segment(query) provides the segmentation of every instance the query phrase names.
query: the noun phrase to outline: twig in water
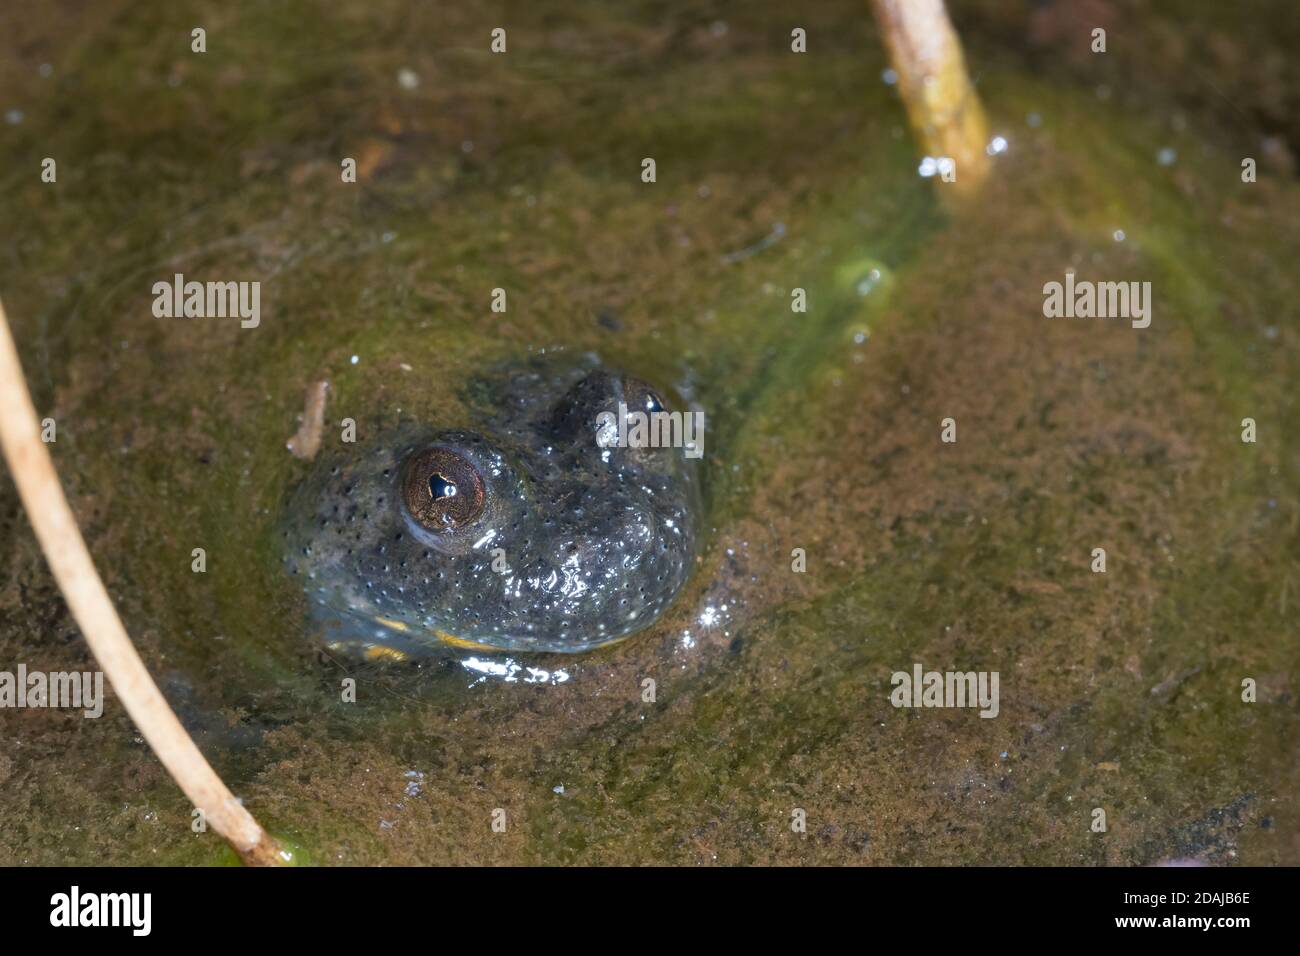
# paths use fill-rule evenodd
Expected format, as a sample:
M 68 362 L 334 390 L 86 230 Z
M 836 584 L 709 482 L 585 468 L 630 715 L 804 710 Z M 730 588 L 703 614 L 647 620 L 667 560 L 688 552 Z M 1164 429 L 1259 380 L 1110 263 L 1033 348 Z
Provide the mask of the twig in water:
M 179 722 L 137 653 L 97 572 L 63 492 L 50 455 L 40 436 L 39 426 L 4 309 L 0 303 L 0 444 L 30 521 L 59 586 L 89 646 L 123 705 L 166 769 L 210 825 L 228 841 L 247 865 L 275 865 L 289 862 L 290 857 L 239 802 L 221 780 Z
M 963 197 L 975 194 L 988 173 L 988 128 L 984 113 L 967 71 L 960 43 L 942 0 L 872 0 L 872 6 L 898 79 L 899 89 L 915 136 L 925 154 L 941 164 L 950 160 L 955 178 L 943 190 Z

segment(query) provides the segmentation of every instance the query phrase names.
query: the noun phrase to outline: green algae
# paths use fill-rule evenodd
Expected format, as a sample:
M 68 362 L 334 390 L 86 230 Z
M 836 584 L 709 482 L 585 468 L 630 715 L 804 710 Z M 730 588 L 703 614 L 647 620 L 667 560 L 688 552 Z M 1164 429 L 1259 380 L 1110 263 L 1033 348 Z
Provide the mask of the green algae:
M 784 19 L 760 5 L 715 35 L 704 7 L 663 24 L 650 10 L 577 5 L 555 22 L 512 8 L 511 56 L 496 61 L 468 40 L 494 26 L 468 12 L 415 13 L 382 4 L 321 15 L 291 4 L 212 22 L 206 59 L 187 53 L 192 12 L 180 4 L 159 20 L 120 5 L 90 37 L 69 40 L 11 136 L 22 155 L 60 157 L 59 191 L 16 176 L 5 183 L 5 216 L 22 238 L 0 262 L 0 279 L 39 406 L 61 423 L 55 458 L 98 563 L 149 664 L 215 764 L 263 823 L 293 838 L 315 863 L 1142 863 L 1181 853 L 1216 862 L 1296 862 L 1294 677 L 1297 521 L 1295 286 L 1282 250 L 1296 247 L 1300 190 L 1275 170 L 1240 184 L 1241 133 L 1211 106 L 1167 125 L 1186 92 L 1153 84 L 1116 103 L 1064 74 L 1042 77 L 1007 52 L 981 4 L 967 12 L 985 105 L 1011 145 L 983 202 L 951 219 L 921 179 L 860 3 L 809 14 L 815 59 L 786 53 Z M 457 387 L 473 370 L 531 347 L 591 350 L 707 408 L 710 547 L 678 607 L 644 636 L 586 657 L 529 662 L 572 675 L 564 684 L 478 683 L 454 659 L 416 669 L 373 668 L 324 658 L 305 640 L 301 598 L 279 571 L 275 522 L 285 492 L 305 470 L 283 450 L 310 381 L 331 380 L 328 441 L 346 416 L 364 432 L 405 415 L 464 425 Z M 222 863 L 216 837 L 190 831 L 190 809 L 115 707 L 98 723 L 33 712 L 4 716 L 0 861 Z M 74 668 L 87 661 L 5 483 L 6 583 L 0 594 L 0 659 Z M 1052 324 L 1041 316 L 1041 287 L 1070 266 L 1099 277 L 1149 279 L 1157 291 L 1153 326 Z M 264 279 L 263 325 L 151 319 L 148 288 L 171 275 Z M 1000 717 L 890 707 L 890 674 L 912 666 L 1001 671 Z M 339 183 L 339 156 L 376 157 L 361 185 Z M 1260 680 L 1260 703 L 1239 702 L 1243 676 Z M 1259 445 L 1239 442 L 1244 416 L 1260 422 Z M 644 155 L 658 157 L 659 182 L 639 182 Z M 958 419 L 957 445 L 937 440 L 945 416 Z M 1106 576 L 1087 567 L 1097 545 L 1111 556 Z M 191 548 L 206 548 L 208 572 L 190 572 Z M 508 312 L 488 310 L 494 287 L 508 290 Z M 342 677 L 358 680 L 358 704 L 341 700 Z M 1105 836 L 1088 829 L 1096 806 L 1111 820 Z M 790 830 L 794 807 L 808 810 L 807 835 Z M 794 547 L 808 551 L 808 573 L 790 572 Z M 790 311 L 793 287 L 807 290 L 809 312 Z M 1179 160 L 1160 167 L 1155 151 L 1174 142 Z M 403 67 L 420 75 L 414 91 L 396 83 Z

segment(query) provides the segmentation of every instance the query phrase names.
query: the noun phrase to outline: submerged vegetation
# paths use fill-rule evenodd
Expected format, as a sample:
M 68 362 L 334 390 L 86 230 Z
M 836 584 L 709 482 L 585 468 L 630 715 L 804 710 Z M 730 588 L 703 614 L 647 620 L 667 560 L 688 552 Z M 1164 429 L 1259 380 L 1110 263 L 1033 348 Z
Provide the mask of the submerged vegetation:
M 0 283 L 39 410 L 59 422 L 54 454 L 77 519 L 146 663 L 211 762 L 256 816 L 318 863 L 988 863 L 1297 862 L 1296 666 L 1300 484 L 1296 277 L 1285 256 L 1300 245 L 1300 200 L 1285 109 L 1288 37 L 1208 2 L 1180 4 L 1181 49 L 1168 22 L 1136 3 L 1096 3 L 1113 41 L 1102 59 L 1061 4 L 950 3 L 992 131 L 1006 140 L 979 198 L 953 213 L 922 176 L 882 46 L 861 0 L 800 10 L 809 52 L 791 53 L 789 10 L 768 2 L 720 15 L 712 4 L 574 4 L 555 14 L 518 3 L 501 15 L 380 0 L 362 5 L 285 3 L 243 14 L 108 2 L 67 21 L 55 10 L 0 13 L 7 156 L 0 211 L 13 239 L 0 254 Z M 682 594 L 651 630 L 591 655 L 488 660 L 468 654 L 397 668 L 335 660 L 311 640 L 302 593 L 281 569 L 276 522 L 308 466 L 284 449 L 312 383 L 330 381 L 325 443 L 346 416 L 364 437 L 404 419 L 472 427 L 461 389 L 482 369 L 541 349 L 585 353 L 675 391 L 708 413 L 703 549 Z M 217 838 L 192 832 L 190 810 L 111 697 L 101 720 L 55 711 L 0 711 L 0 863 L 223 862 Z M 50 671 L 90 665 L 6 478 L 0 478 L 0 659 Z M 1000 672 L 1000 714 L 893 708 L 889 676 L 913 667 Z M 1073 270 L 1080 279 L 1151 282 L 1152 324 L 1045 317 L 1043 287 Z M 152 287 L 178 273 L 196 281 L 261 279 L 260 322 L 154 317 Z M 491 55 L 487 36 L 507 16 L 511 52 Z M 58 159 L 57 187 L 38 180 L 42 156 Z M 189 30 L 202 21 L 209 52 L 190 53 Z M 357 159 L 358 183 L 340 181 L 342 158 Z M 1242 679 L 1257 681 L 1258 703 L 1242 703 Z M 508 291 L 508 311 L 490 310 L 492 289 Z M 1246 156 L 1259 160 L 1257 182 L 1241 181 Z M 1258 441 L 1242 443 L 1242 419 L 1258 423 Z

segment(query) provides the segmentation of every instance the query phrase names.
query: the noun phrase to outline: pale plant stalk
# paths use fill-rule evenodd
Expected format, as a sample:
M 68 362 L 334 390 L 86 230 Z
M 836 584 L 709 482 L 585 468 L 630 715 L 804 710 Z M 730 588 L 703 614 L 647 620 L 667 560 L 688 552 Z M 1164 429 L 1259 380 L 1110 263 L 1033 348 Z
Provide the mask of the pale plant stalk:
M 955 162 L 956 180 L 940 185 L 944 193 L 966 198 L 978 192 L 989 171 L 987 120 L 968 73 L 959 40 L 941 0 L 872 0 L 872 7 L 894 69 L 912 130 L 924 154 L 938 159 L 946 156 Z
M 271 865 L 288 862 L 288 857 L 227 788 L 180 723 L 147 670 L 128 635 L 97 572 L 62 489 L 50 453 L 41 438 L 37 415 L 31 400 L 5 312 L 0 303 L 0 444 L 30 521 L 55 578 L 86 641 L 121 702 L 165 768 L 214 830 L 227 840 L 247 865 Z

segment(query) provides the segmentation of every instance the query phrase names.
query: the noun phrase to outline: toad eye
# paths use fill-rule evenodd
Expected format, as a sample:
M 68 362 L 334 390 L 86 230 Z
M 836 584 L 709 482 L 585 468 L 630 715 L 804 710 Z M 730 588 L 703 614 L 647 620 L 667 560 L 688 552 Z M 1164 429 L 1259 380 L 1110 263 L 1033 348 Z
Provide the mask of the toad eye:
M 658 393 L 643 381 L 629 377 L 625 382 L 624 388 L 627 408 L 631 412 L 641 412 L 649 414 L 665 410 L 665 404 Z
M 486 492 L 482 477 L 467 457 L 447 448 L 432 447 L 411 455 L 404 466 L 401 486 L 403 502 L 409 515 L 427 530 L 437 532 L 457 530 L 473 522 L 483 512 Z

